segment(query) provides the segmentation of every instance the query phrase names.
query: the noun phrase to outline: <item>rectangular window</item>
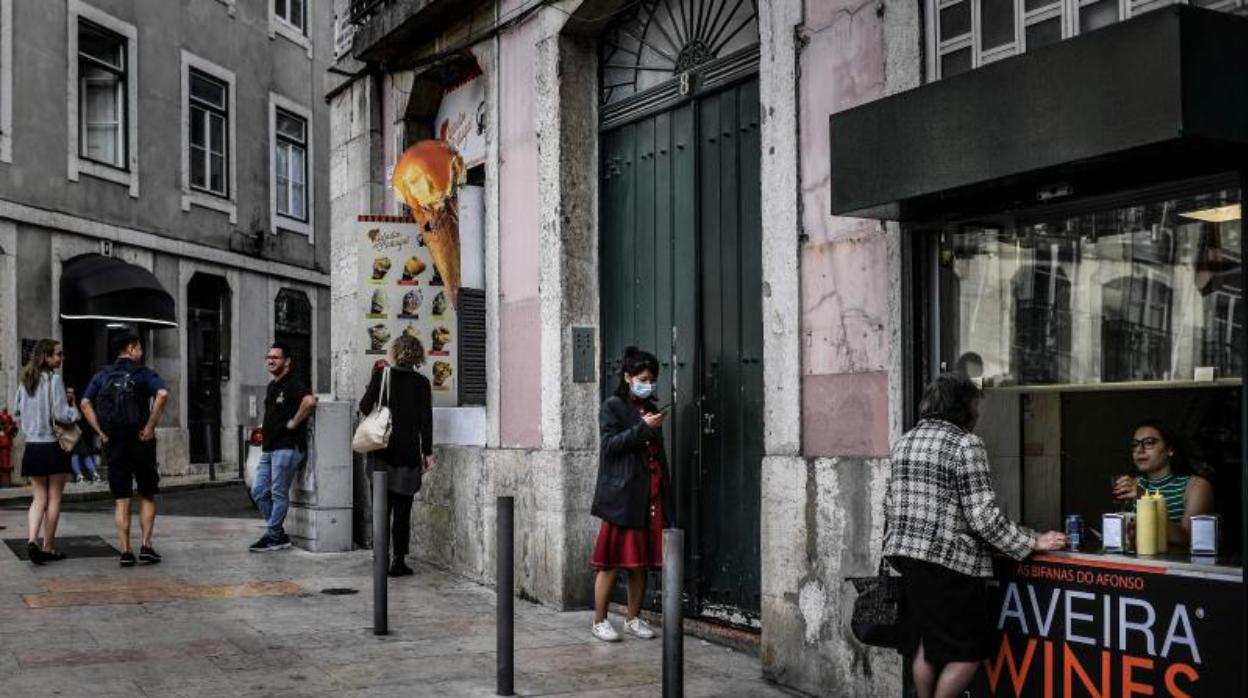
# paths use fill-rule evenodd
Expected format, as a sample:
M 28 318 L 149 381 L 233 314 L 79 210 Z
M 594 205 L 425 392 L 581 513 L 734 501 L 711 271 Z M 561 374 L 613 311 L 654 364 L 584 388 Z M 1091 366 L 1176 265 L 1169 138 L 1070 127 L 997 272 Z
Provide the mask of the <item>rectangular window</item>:
M 86 159 L 120 169 L 126 169 L 127 157 L 127 46 L 125 38 L 85 20 L 79 20 L 78 30 L 79 104 L 79 155 Z
M 274 177 L 277 211 L 279 215 L 307 222 L 307 120 L 280 108 L 275 113 L 275 149 L 274 156 L 275 168 Z
M 273 0 L 274 4 L 274 16 L 278 19 L 287 23 L 302 32 L 306 32 L 305 21 L 305 0 Z
M 228 135 L 229 112 L 228 85 L 200 71 L 191 69 L 189 76 L 189 132 L 188 137 L 189 151 L 190 187 L 224 197 L 229 196 L 229 158 Z
M 1146 12 L 1184 2 L 1200 7 L 1248 15 L 1248 0 L 926 0 L 925 22 L 928 47 L 929 78 L 935 79 L 945 78 L 977 68 L 997 60 L 1052 44 L 1069 37 L 1093 31 Z

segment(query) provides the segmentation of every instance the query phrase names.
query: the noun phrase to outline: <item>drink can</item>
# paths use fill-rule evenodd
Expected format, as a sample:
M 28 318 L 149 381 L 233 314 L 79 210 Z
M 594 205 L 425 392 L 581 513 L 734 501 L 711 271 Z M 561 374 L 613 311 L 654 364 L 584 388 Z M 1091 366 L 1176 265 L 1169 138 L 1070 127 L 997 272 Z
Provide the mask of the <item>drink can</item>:
M 1072 551 L 1079 551 L 1081 547 L 1084 528 L 1084 521 L 1082 515 L 1068 515 L 1065 519 L 1065 531 L 1068 543 L 1068 549 Z

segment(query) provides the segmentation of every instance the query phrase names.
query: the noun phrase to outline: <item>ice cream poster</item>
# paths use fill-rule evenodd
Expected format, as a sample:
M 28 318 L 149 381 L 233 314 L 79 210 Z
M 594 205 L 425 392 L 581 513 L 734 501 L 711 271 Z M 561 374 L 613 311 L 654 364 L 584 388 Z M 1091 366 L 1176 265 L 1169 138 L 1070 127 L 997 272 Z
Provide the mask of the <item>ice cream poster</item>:
M 457 324 L 451 289 L 445 280 L 452 272 L 438 270 L 432 246 L 451 238 L 427 236 L 421 224 L 407 217 L 366 215 L 357 217 L 355 232 L 359 253 L 359 328 L 363 349 L 358 362 L 362 385 L 366 384 L 374 365 L 381 359 L 389 360 L 389 352 L 394 339 L 404 334 L 415 336 L 425 349 L 426 361 L 420 370 L 431 382 L 434 406 L 455 406 L 458 400 L 457 383 Z

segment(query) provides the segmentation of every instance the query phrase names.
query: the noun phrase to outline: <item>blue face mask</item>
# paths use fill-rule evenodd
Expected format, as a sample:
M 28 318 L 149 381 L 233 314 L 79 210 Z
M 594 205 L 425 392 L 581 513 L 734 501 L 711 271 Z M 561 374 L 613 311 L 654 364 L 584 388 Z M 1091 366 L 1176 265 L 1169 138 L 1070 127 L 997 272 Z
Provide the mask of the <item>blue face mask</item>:
M 653 395 L 655 386 L 653 382 L 649 383 L 640 381 L 636 381 L 631 384 L 631 393 L 636 397 L 640 399 L 648 399 Z

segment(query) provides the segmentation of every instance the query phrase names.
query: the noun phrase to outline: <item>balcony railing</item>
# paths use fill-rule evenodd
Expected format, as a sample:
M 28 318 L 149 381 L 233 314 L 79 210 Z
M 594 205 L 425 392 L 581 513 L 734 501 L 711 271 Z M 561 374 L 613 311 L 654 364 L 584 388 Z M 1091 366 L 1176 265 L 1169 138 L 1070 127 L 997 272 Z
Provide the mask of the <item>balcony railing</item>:
M 388 0 L 351 0 L 348 21 L 353 24 L 358 24 L 365 20 L 380 6 L 390 1 Z

